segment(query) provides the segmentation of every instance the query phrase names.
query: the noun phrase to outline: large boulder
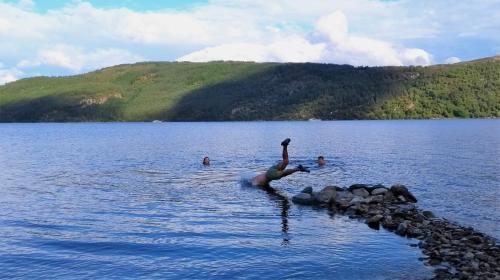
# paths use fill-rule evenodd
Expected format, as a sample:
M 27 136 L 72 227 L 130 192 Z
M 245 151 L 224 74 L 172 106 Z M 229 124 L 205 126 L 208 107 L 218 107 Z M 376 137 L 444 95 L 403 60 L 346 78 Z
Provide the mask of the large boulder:
M 303 189 L 302 192 L 302 193 L 306 193 L 311 194 L 313 193 L 313 188 L 311 187 L 307 187 Z
M 352 200 L 350 202 L 351 205 L 359 204 L 363 203 L 367 203 L 365 199 L 360 196 L 354 196 Z
M 352 185 L 347 189 L 352 192 L 353 190 L 363 188 L 361 189 L 366 189 L 370 187 L 369 185 L 365 184 L 354 184 Z
M 328 186 L 324 188 L 319 192 L 314 194 L 313 196 L 315 200 L 319 203 L 324 204 L 328 203 L 333 202 L 336 196 L 336 188 L 332 186 Z
M 357 188 L 352 190 L 353 195 L 363 197 L 361 198 L 365 198 L 369 196 L 371 194 L 364 188 Z
M 406 186 L 398 184 L 397 185 L 393 185 L 390 190 L 394 195 L 396 197 L 402 196 L 406 201 L 409 201 L 415 203 L 417 202 L 417 200 L 414 195 L 410 193 Z
M 340 201 L 350 202 L 353 198 L 354 197 L 352 193 L 349 191 L 337 191 L 336 194 L 335 198 L 335 202 L 342 202 Z
M 383 217 L 383 215 L 378 214 L 373 216 L 367 220 L 367 223 L 369 227 L 375 229 L 379 229 L 380 223 Z
M 336 186 L 329 186 L 327 187 L 331 187 L 335 188 L 336 191 L 344 191 L 347 189 L 342 187 Z
M 387 188 L 381 187 L 380 188 L 376 188 L 371 191 L 371 195 L 381 195 L 385 194 L 388 190 Z
M 384 202 L 392 202 L 395 198 L 394 193 L 393 195 L 392 191 L 388 191 L 384 193 L 383 198 Z
M 292 202 L 299 204 L 306 205 L 310 205 L 314 204 L 314 200 L 315 201 L 311 194 L 307 193 L 300 193 L 292 197 Z

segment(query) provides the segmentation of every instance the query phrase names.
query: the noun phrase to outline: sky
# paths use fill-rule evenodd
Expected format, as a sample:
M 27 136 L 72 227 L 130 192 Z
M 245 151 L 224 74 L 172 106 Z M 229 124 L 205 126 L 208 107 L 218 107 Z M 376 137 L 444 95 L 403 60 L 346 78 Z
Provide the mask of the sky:
M 473 0 L 469 1 L 431 0 L 209 0 L 202 1 L 162 0 L 38 0 L 0 0 L 0 85 L 26 77 L 74 75 L 118 64 L 146 61 L 187 61 L 198 62 L 222 60 L 268 62 L 307 62 L 349 64 L 357 66 L 414 65 L 426 65 L 461 62 L 500 54 L 500 0 Z

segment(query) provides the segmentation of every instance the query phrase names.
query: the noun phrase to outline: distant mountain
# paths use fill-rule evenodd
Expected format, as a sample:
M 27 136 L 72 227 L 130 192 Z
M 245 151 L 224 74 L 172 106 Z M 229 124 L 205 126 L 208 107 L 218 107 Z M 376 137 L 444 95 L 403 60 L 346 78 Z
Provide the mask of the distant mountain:
M 218 62 L 200 63 L 154 62 L 120 65 L 85 74 L 66 77 L 39 77 L 23 79 L 0 87 L 0 122 L 102 121 L 150 121 L 154 120 L 185 121 L 272 120 L 343 119 L 411 119 L 434 118 L 473 118 L 500 117 L 500 60 L 498 56 L 462 63 L 421 67 L 355 67 L 347 65 L 304 63 L 274 63 Z

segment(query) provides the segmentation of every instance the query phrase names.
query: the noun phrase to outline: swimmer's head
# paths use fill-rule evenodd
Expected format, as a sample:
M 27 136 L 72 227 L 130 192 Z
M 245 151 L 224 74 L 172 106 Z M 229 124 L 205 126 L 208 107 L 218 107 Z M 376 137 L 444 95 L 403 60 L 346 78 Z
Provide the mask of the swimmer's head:
M 318 165 L 321 166 L 325 165 L 326 163 L 326 161 L 323 156 L 318 156 L 317 161 Z
M 203 159 L 203 165 L 207 166 L 210 165 L 210 161 L 209 157 L 205 156 Z

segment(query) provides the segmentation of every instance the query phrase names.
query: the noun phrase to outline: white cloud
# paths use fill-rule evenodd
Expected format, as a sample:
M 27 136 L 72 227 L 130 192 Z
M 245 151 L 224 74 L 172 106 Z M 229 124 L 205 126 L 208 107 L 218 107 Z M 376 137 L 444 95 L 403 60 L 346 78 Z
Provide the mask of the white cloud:
M 217 60 L 236 61 L 251 61 L 258 62 L 275 61 L 298 62 L 317 61 L 321 58 L 321 53 L 324 47 L 324 44 L 312 44 L 303 38 L 297 37 L 291 37 L 278 40 L 270 44 L 261 44 L 241 43 L 225 44 L 214 47 L 206 48 L 189 54 L 178 59 L 178 61 L 184 61 L 201 62 Z
M 53 47 L 40 50 L 34 60 L 23 60 L 18 63 L 17 67 L 22 68 L 28 68 L 42 65 L 59 67 L 67 69 L 75 73 L 78 73 L 84 70 L 90 70 L 126 63 L 132 63 L 144 60 L 144 58 L 133 54 L 125 50 L 115 49 L 99 49 L 89 52 L 85 52 L 83 49 L 67 45 L 57 45 Z
M 445 62 L 447 64 L 452 64 L 461 62 L 461 59 L 457 57 L 450 57 L 446 59 Z
M 2 68 L 2 63 L 0 63 L 0 85 L 2 85 L 13 81 L 18 80 L 23 73 L 19 70 L 15 68 L 7 69 Z
M 431 53 L 441 61 L 450 55 L 446 46 L 460 46 L 461 40 L 479 40 L 493 45 L 489 50 L 500 44 L 500 16 L 498 0 L 453 1 L 449 0 L 437 1 L 314 0 L 234 0 L 210 0 L 183 10 L 136 11 L 125 8 L 98 8 L 84 0 L 69 1 L 65 6 L 41 13 L 36 11 L 33 0 L 22 0 L 15 3 L 0 0 L 0 59 L 7 69 L 23 67 L 26 77 L 35 73 L 43 73 L 47 66 L 55 66 L 73 73 L 91 70 L 115 62 L 130 62 L 141 58 L 147 60 L 173 60 L 177 58 L 201 61 L 209 58 L 266 61 L 310 61 L 344 63 L 360 65 L 393 65 L 426 64 L 432 62 Z M 471 54 L 456 53 L 462 57 L 470 58 Z M 441 46 L 422 49 L 416 46 Z
M 296 36 L 292 38 L 278 39 L 270 44 L 251 44 L 245 43 L 225 44 L 200 50 L 179 58 L 178 61 L 186 61 L 201 62 L 214 60 L 261 61 L 289 62 L 321 62 L 342 63 L 356 65 L 427 65 L 431 63 L 431 55 L 422 49 L 397 47 L 390 43 L 383 41 L 349 34 L 349 29 L 346 16 L 340 10 L 319 19 L 316 24 L 314 32 L 310 36 L 310 40 Z

